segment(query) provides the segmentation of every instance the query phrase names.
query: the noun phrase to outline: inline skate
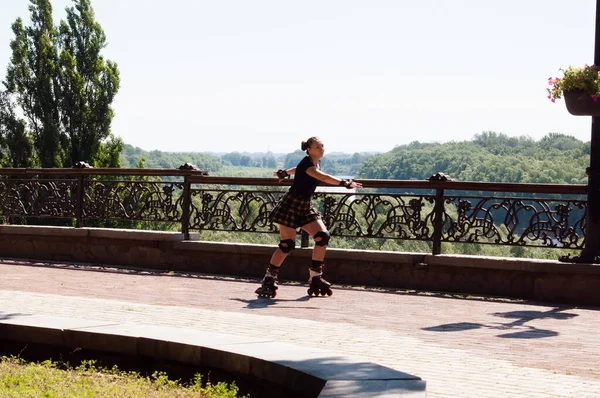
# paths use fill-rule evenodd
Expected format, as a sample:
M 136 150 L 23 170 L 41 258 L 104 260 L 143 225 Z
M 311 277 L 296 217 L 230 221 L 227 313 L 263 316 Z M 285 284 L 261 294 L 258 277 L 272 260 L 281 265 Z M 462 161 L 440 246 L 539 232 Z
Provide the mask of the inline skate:
M 279 271 L 279 267 L 274 266 L 270 265 L 266 272 L 264 277 L 261 282 L 261 286 L 254 292 L 259 296 L 257 297 L 273 298 L 277 295 L 278 283 L 277 276 Z
M 323 273 L 324 263 L 317 263 L 313 262 L 313 265 L 309 269 L 309 287 L 307 291 L 309 296 L 319 296 L 319 295 L 323 296 L 327 295 L 330 296 L 334 293 L 331 288 L 331 283 L 326 280 L 322 277 Z

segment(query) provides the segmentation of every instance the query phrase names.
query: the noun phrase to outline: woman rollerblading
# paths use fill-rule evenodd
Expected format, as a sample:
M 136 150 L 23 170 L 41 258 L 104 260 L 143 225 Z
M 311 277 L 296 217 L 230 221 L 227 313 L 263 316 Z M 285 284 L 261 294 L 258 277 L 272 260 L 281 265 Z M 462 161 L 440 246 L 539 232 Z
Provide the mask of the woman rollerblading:
M 326 184 L 343 186 L 348 189 L 361 188 L 362 184 L 352 180 L 342 180 L 321 171 L 320 161 L 324 154 L 324 145 L 318 137 L 311 137 L 306 141 L 302 141 L 301 148 L 307 155 L 299 162 L 297 166 L 286 170 L 278 170 L 273 173 L 281 180 L 294 175 L 293 184 L 288 191 L 275 206 L 269 217 L 271 221 L 279 225 L 280 237 L 278 248 L 273 254 L 261 286 L 255 292 L 261 297 L 275 297 L 277 289 L 277 276 L 279 268 L 289 253 L 295 249 L 296 230 L 300 227 L 314 238 L 315 243 L 312 256 L 313 265 L 309 270 L 309 296 L 312 292 L 316 295 L 332 295 L 330 284 L 322 276 L 323 263 L 330 235 L 319 214 L 312 204 L 312 198 L 319 181 Z

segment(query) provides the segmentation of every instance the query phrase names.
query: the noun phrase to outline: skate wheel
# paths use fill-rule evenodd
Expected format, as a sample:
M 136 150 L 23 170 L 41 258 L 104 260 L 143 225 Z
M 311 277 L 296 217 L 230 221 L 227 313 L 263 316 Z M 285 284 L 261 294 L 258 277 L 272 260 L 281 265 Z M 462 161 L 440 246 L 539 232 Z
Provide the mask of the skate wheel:
M 276 289 L 275 291 L 272 292 L 270 296 L 272 298 L 276 297 L 277 293 Z
M 310 296 L 314 295 L 313 294 L 312 288 L 311 290 L 310 287 L 307 291 L 307 294 Z
M 326 293 L 327 293 L 328 296 L 331 296 L 333 293 L 332 289 L 328 289 Z
M 321 296 L 325 296 L 326 295 L 326 291 L 322 290 L 320 293 Z

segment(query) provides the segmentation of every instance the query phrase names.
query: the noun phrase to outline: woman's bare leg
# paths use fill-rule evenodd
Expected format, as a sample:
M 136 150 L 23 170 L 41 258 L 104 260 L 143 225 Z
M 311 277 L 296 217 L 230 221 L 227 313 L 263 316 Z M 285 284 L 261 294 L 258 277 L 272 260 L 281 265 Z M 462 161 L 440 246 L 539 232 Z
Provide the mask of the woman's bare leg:
M 283 262 L 289 253 L 295 248 L 296 229 L 282 225 L 280 225 L 280 240 L 279 247 L 273 254 L 269 265 L 261 282 L 261 286 L 254 292 L 261 297 L 268 297 L 272 298 L 276 296 L 278 287 L 277 279 L 280 267 Z
M 330 235 L 321 219 L 319 219 L 308 224 L 301 228 L 315 239 L 315 244 L 312 255 L 312 263 L 309 269 L 309 287 L 308 292 L 309 296 L 316 295 L 332 295 L 331 283 L 323 278 L 324 259 Z
M 327 246 L 326 244 L 321 246 L 318 242 L 323 242 L 324 236 L 318 236 L 322 233 L 327 232 L 327 228 L 326 227 L 321 219 L 312 222 L 306 225 L 302 226 L 302 229 L 315 239 L 315 245 L 313 249 L 312 260 L 323 262 L 325 257 Z
M 273 254 L 271 258 L 271 264 L 277 267 L 281 266 L 281 265 L 291 250 L 293 250 L 295 243 L 293 245 L 292 242 L 295 242 L 296 234 L 296 229 L 281 224 L 279 225 L 280 233 L 280 242 L 279 247 Z

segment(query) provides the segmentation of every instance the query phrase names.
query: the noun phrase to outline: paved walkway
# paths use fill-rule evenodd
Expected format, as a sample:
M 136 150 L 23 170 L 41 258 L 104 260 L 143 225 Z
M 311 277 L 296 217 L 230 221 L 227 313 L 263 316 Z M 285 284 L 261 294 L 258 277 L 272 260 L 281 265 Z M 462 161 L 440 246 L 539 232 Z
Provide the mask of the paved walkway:
M 255 280 L 188 274 L 161 274 L 103 267 L 0 260 L 0 319 L 15 314 L 39 314 L 177 327 L 258 337 L 271 336 L 273 340 L 318 348 L 358 357 L 418 376 L 426 380 L 429 397 L 600 397 L 600 338 L 600 308 L 586 308 L 509 300 L 408 291 L 377 290 L 352 287 L 335 289 L 332 297 L 308 298 L 304 284 L 282 284 L 276 300 L 257 299 L 253 292 L 257 285 Z

